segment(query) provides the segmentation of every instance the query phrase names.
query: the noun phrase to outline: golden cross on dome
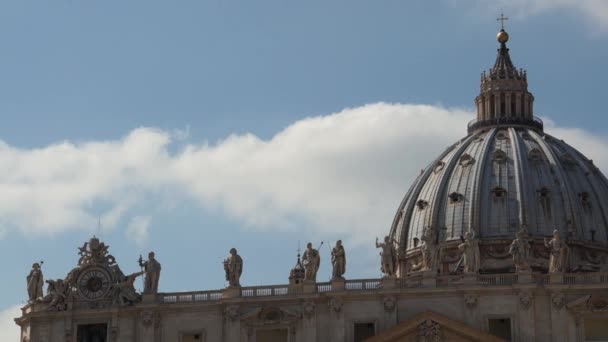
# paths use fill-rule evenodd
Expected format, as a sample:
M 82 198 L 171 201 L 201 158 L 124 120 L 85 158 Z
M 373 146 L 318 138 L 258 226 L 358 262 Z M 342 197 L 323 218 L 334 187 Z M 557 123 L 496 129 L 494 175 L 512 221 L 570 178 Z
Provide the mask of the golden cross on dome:
M 502 13 L 501 13 L 500 17 L 495 20 L 502 22 L 501 23 L 501 30 L 504 30 L 504 21 L 508 20 L 509 18 L 504 16 Z

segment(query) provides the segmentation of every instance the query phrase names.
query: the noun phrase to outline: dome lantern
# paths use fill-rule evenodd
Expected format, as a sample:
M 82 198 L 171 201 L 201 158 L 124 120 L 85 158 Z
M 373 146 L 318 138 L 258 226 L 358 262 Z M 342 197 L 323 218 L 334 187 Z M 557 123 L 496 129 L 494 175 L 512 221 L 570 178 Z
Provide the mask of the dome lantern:
M 516 68 L 512 61 L 506 44 L 509 40 L 509 35 L 504 29 L 504 20 L 509 19 L 502 15 L 497 20 L 501 20 L 501 28 L 496 38 L 500 45 L 494 66 L 490 70 L 482 72 L 480 83 L 480 93 L 475 100 L 477 112 L 477 118 L 469 123 L 468 129 L 469 133 L 473 132 L 478 129 L 491 126 L 516 124 L 530 127 L 542 133 L 543 125 L 541 120 L 533 116 L 533 106 L 534 96 L 528 91 L 527 74 L 525 70 Z

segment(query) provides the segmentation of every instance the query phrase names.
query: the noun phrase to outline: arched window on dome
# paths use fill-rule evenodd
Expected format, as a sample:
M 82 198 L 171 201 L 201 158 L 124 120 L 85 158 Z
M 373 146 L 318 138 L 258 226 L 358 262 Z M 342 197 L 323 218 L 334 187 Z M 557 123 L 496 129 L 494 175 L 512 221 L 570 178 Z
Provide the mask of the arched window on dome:
M 419 210 L 423 210 L 428 206 L 428 202 L 424 200 L 421 199 L 416 202 L 416 205 Z
M 506 189 L 502 187 L 496 187 L 491 190 L 494 200 L 503 199 L 506 197 L 506 193 L 507 193 Z
M 549 189 L 545 187 L 544 187 L 536 191 L 537 192 L 539 201 L 544 214 L 547 217 L 551 217 L 551 193 Z
M 462 167 L 466 167 L 472 165 L 474 161 L 474 159 L 471 155 L 464 153 L 460 158 L 459 163 Z
M 539 149 L 535 148 L 531 150 L 530 150 L 528 154 L 528 159 L 531 161 L 540 161 L 542 158 L 542 153 Z
M 592 207 L 591 198 L 590 194 L 587 192 L 580 192 L 579 195 L 580 202 L 582 206 L 585 213 L 587 214 L 591 214 Z
M 503 151 L 499 149 L 494 151 L 492 156 L 492 160 L 497 163 L 502 163 L 506 162 L 507 158 L 507 154 Z

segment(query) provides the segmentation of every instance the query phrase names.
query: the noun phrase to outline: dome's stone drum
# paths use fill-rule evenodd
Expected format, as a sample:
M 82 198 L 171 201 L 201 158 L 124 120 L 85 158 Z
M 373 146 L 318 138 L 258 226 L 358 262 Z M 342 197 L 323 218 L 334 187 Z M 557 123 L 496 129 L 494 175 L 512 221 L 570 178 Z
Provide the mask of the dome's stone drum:
M 419 175 L 398 208 L 390 233 L 400 250 L 400 275 L 425 268 L 421 259 L 429 244 L 434 244 L 432 270 L 444 273 L 457 271 L 461 253 L 458 248 L 468 231 L 480 242 L 480 272 L 509 272 L 515 269 L 508 249 L 518 231 L 526 231 L 532 243 L 530 265 L 534 270 L 547 271 L 549 256 L 543 239 L 550 238 L 556 229 L 569 248 L 564 271 L 597 271 L 605 264 L 608 252 L 605 246 L 608 241 L 608 181 L 591 160 L 563 141 L 544 133 L 542 121 L 532 115 L 532 94 L 528 92 L 526 72 L 513 67 L 505 42 L 501 42 L 495 66 L 487 73 L 482 74 L 481 93 L 476 100 L 478 112 L 476 120 L 469 124 L 469 134 L 446 150 Z M 425 239 L 425 229 L 432 239 Z

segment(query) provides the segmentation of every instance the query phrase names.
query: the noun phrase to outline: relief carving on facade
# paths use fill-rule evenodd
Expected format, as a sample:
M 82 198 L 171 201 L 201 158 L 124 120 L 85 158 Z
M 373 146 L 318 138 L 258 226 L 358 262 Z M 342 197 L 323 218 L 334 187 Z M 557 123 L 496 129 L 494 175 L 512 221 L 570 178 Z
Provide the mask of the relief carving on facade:
M 596 314 L 597 313 L 605 314 L 608 310 L 608 298 L 601 297 L 593 295 L 585 295 L 571 302 L 566 304 L 566 307 L 570 313 L 574 316 L 576 325 L 579 325 L 584 315 Z
M 519 301 L 521 306 L 524 310 L 528 310 L 531 306 L 533 302 L 534 297 L 530 291 L 523 291 L 519 292 Z
M 464 302 L 466 306 L 470 309 L 472 309 L 476 307 L 478 299 L 478 296 L 474 294 L 465 294 L 464 298 Z
M 342 311 L 342 308 L 344 303 L 341 297 L 332 297 L 328 303 L 331 310 L 338 314 Z
M 149 311 L 142 311 L 140 314 L 140 318 L 141 324 L 146 328 L 150 328 L 148 327 L 154 326 L 154 328 L 159 328 L 160 324 L 161 317 L 159 312 Z
M 559 311 L 564 306 L 565 302 L 565 295 L 561 292 L 556 292 L 551 295 L 551 300 L 553 305 L 555 309 Z
M 234 305 L 229 305 L 225 308 L 224 313 L 224 315 L 225 319 L 233 322 L 234 321 L 239 317 L 240 313 L 239 307 L 240 306 L 232 304 Z
M 309 319 L 315 316 L 316 304 L 312 301 L 308 300 L 303 303 L 303 312 L 305 317 Z
M 383 300 L 383 305 L 386 312 L 392 312 L 395 310 L 396 306 L 397 300 L 395 296 L 385 296 Z
M 428 319 L 421 323 L 418 327 L 418 342 L 443 342 L 444 340 L 442 336 L 441 328 L 439 324 L 430 319 Z

